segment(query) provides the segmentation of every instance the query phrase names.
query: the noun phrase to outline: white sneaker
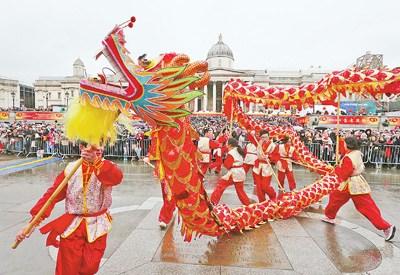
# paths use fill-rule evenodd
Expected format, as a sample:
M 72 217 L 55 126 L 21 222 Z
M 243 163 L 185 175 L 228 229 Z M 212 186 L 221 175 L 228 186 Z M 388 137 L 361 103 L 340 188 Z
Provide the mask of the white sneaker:
M 160 228 L 163 230 L 167 228 L 167 224 L 166 223 L 161 221 L 159 224 Z
M 335 219 L 333 219 L 329 218 L 325 216 L 321 218 L 321 221 L 331 224 L 335 224 Z
M 391 225 L 388 229 L 384 230 L 383 229 L 385 240 L 388 241 L 392 240 L 395 235 L 396 229 L 397 228 L 393 225 Z

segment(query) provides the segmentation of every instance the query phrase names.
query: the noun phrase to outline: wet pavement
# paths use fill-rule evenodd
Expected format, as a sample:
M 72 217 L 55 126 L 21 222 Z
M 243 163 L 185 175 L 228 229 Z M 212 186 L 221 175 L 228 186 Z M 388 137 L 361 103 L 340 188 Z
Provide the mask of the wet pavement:
M 322 205 L 315 205 L 297 217 L 268 223 L 257 229 L 240 234 L 234 233 L 218 238 L 204 236 L 189 243 L 183 242 L 176 219 L 164 232 L 158 228 L 158 214 L 161 203 L 161 194 L 159 185 L 152 175 L 152 169 L 141 162 L 118 162 L 124 171 L 124 182 L 113 190 L 113 229 L 109 236 L 107 247 L 99 274 L 296 274 L 400 274 L 400 231 L 392 243 L 385 242 L 380 231 L 376 230 L 354 207 L 353 202 L 348 202 L 339 212 L 337 225 L 326 224 L 320 221 L 327 199 L 323 200 Z M 0 274 L 54 274 L 56 249 L 45 248 L 45 237 L 36 231 L 15 250 L 10 248 L 15 235 L 29 220 L 28 210 L 51 184 L 56 175 L 65 167 L 65 162 L 59 162 L 19 172 L 0 176 Z M 399 203 L 400 199 L 400 170 L 392 169 L 368 169 L 366 176 L 373 190 L 372 195 L 385 218 L 400 227 Z M 314 181 L 318 176 L 296 166 L 295 175 L 299 187 Z M 233 187 L 228 187 L 221 200 L 234 207 L 240 204 Z M 217 181 L 219 175 L 207 174 L 206 189 L 211 192 Z M 252 180 L 249 173 L 245 186 L 246 192 L 255 200 Z M 0 168 L 13 164 L 13 160 L 0 157 Z M 53 212 L 52 217 L 56 217 L 63 212 L 63 204 L 59 203 Z

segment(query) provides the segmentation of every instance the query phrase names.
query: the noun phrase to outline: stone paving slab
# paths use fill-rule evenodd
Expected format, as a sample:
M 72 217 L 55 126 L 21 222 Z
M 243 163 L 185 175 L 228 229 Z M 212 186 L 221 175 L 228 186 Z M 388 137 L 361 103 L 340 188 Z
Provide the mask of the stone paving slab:
M 160 262 L 170 262 L 186 264 L 197 264 L 225 266 L 251 267 L 281 269 L 292 269 L 284 251 L 280 245 L 270 225 L 266 224 L 256 230 L 248 231 L 243 234 L 237 233 L 228 234 L 218 238 L 203 236 L 189 243 L 183 241 L 180 231 L 180 227 L 176 223 L 171 225 L 153 259 L 153 261 Z
M 292 237 L 297 236 L 302 237 L 306 237 L 310 236 L 308 234 L 301 225 L 295 218 L 289 218 L 291 219 L 283 220 L 277 220 L 270 223 L 270 225 L 273 229 L 274 231 L 277 236 L 288 237 Z
M 338 225 L 334 226 L 315 219 L 298 217 L 296 218 L 319 247 L 341 272 L 347 273 L 367 272 L 375 269 L 382 263 L 382 257 L 378 248 L 370 241 L 361 235 L 351 229 Z
M 334 265 L 326 256 L 310 237 L 301 237 L 297 236 L 293 237 L 288 237 L 278 236 L 279 241 L 284 249 L 289 260 L 294 270 L 303 274 L 310 274 L 308 275 L 317 274 L 324 274 L 328 275 L 341 274 Z
M 160 275 L 167 275 L 176 274 L 174 275 L 182 274 L 187 275 L 192 274 L 213 275 L 217 275 L 221 274 L 221 268 L 218 266 L 191 265 L 182 264 L 166 263 L 156 263 L 148 263 L 127 271 L 120 274 L 133 275 L 155 274 Z
M 155 218 L 160 210 L 160 204 L 157 204 L 149 213 L 138 225 L 120 246 L 103 265 L 98 273 L 99 274 L 119 274 L 123 273 L 150 262 L 152 259 L 155 252 L 159 246 L 165 234 L 165 231 L 161 231 Z
M 98 273 L 99 274 L 119 274 L 123 273 L 150 262 L 164 235 L 164 231 L 147 229 L 135 229 L 117 250 L 104 264 Z
M 301 274 L 292 270 L 286 270 L 272 269 L 252 268 L 246 268 L 227 266 L 221 266 L 221 275 L 250 275 L 248 274 L 255 275 L 292 275 Z

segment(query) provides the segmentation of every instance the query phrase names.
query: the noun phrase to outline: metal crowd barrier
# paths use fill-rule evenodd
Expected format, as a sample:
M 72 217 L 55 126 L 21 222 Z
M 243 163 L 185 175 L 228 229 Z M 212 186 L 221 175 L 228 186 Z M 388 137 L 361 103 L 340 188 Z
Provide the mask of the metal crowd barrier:
M 104 156 L 115 157 L 121 157 L 125 159 L 130 159 L 134 158 L 136 159 L 140 159 L 146 156 L 148 152 L 150 145 L 151 139 L 136 140 L 138 139 L 125 139 L 123 140 L 118 140 L 113 144 L 106 144 L 104 152 Z
M 306 144 L 306 146 L 313 154 L 315 156 L 319 159 L 327 162 L 332 163 L 336 162 L 336 144 L 330 145 L 332 146 L 328 146 L 318 143 L 313 143 L 309 144 Z M 368 145 L 361 145 L 360 151 L 362 152 L 363 156 L 363 162 L 366 163 L 370 162 L 370 149 Z
M 54 143 L 48 141 L 44 141 L 40 139 L 28 139 L 24 140 L 21 138 L 11 138 L 5 142 L 3 153 L 9 153 L 27 157 L 32 156 L 36 156 L 40 157 L 44 156 L 53 155 L 62 157 L 69 156 L 80 156 L 79 144 L 65 140 L 61 140 L 60 142 Z M 104 151 L 104 156 L 109 157 L 114 157 L 128 159 L 140 159 L 146 156 L 148 152 L 151 140 L 147 139 L 142 140 L 130 139 L 119 139 L 113 144 L 106 144 Z
M 375 146 L 370 146 L 369 151 L 370 154 L 369 161 L 372 164 L 381 164 L 396 165 L 400 164 L 400 146 L 396 145 L 373 145 Z
M 53 155 L 61 157 L 70 156 L 80 156 L 79 144 L 66 140 L 62 140 L 56 143 L 52 143 L 38 139 L 25 139 L 20 137 L 16 137 L 3 141 L 3 153 L 9 153 L 27 157 L 32 156 L 36 156 L 40 157 L 44 156 Z M 140 159 L 147 155 L 151 141 L 150 139 L 139 140 L 135 139 L 119 139 L 113 144 L 108 144 L 105 146 L 104 157 L 120 158 L 132 160 Z M 400 165 L 400 145 L 377 145 L 362 145 L 360 150 L 363 154 L 363 162 L 366 164 L 373 164 L 378 166 L 383 164 L 390 165 Z M 335 144 L 328 146 L 318 143 L 312 143 L 305 145 L 316 157 L 330 163 L 335 163 L 336 149 Z

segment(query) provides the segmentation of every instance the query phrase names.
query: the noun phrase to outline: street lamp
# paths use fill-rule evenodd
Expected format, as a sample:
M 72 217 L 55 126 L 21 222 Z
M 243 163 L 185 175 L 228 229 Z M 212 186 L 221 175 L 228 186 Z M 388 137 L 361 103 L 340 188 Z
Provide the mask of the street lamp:
M 13 105 L 12 110 L 16 109 L 15 108 L 15 95 L 16 95 L 15 91 L 11 91 L 12 101 L 13 99 Z
M 65 93 L 66 98 L 66 102 L 67 108 L 68 110 L 68 104 L 69 106 L 68 102 L 69 104 L 69 94 L 70 96 L 69 91 L 68 89 Z

